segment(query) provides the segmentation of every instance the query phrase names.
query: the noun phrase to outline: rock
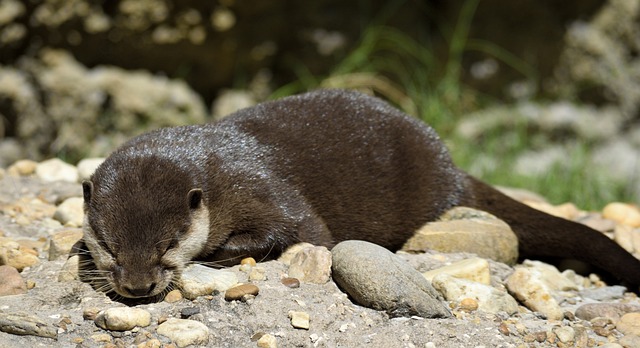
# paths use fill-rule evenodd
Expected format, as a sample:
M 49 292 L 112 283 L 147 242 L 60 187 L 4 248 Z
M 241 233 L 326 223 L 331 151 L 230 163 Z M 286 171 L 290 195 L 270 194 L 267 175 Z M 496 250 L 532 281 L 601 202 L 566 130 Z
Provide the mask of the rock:
M 304 249 L 314 247 L 314 245 L 305 242 L 301 242 L 293 245 L 288 248 L 282 253 L 278 259 L 278 261 L 283 263 L 288 266 L 295 255 L 300 251 Z
M 635 348 L 640 347 L 640 336 L 634 335 L 626 335 L 618 340 L 619 344 L 623 346 L 621 347 L 628 348 Z
M 266 278 L 266 272 L 264 268 L 260 267 L 255 267 L 250 270 L 249 275 L 249 280 L 252 281 L 264 281 Z
M 240 264 L 243 265 L 249 265 L 250 267 L 254 267 L 256 266 L 256 262 L 254 258 L 250 257 L 249 258 L 245 258 L 241 260 Z
M 465 299 L 471 298 L 477 301 L 477 308 L 482 311 L 494 314 L 500 312 L 505 312 L 511 315 L 518 311 L 518 304 L 515 299 L 505 292 L 496 289 L 487 285 L 463 279 L 459 279 L 444 273 L 438 275 L 433 278 L 432 283 L 433 287 L 440 292 L 447 301 L 458 303 Z
M 626 335 L 631 335 L 640 336 L 640 312 L 633 312 L 624 314 L 616 324 L 616 329 L 622 333 Z
M 553 329 L 553 333 L 555 333 L 559 340 L 564 343 L 568 343 L 574 341 L 575 336 L 575 332 L 573 328 L 569 326 L 560 326 L 562 327 L 557 327 Z
M 84 217 L 84 213 L 83 208 L 84 202 L 83 198 L 79 197 L 70 197 L 58 206 L 54 214 L 53 218 L 61 223 L 66 226 L 73 227 L 81 227 L 83 223 Z
M 302 249 L 291 259 L 288 271 L 288 275 L 304 282 L 318 284 L 324 284 L 329 281 L 331 274 L 331 252 L 328 251 L 326 247 L 320 246 Z
M 272 335 L 268 334 L 263 334 L 257 341 L 257 346 L 260 348 L 277 348 L 277 342 L 276 338 Z
M 77 169 L 80 182 L 81 181 L 89 179 L 90 177 L 101 163 L 104 162 L 105 158 L 89 158 L 81 160 L 77 165 Z
M 200 313 L 200 308 L 196 307 L 187 307 L 182 309 L 181 308 L 180 313 L 181 319 L 186 319 L 192 316 Z
M 575 285 L 569 280 L 563 277 L 556 268 L 538 261 L 533 261 L 525 260 L 522 266 L 516 266 L 515 271 L 507 280 L 507 288 L 516 298 L 531 310 L 541 312 L 550 319 L 561 320 L 564 316 L 562 310 L 553 296 L 552 292 L 555 290 L 576 290 Z
M 83 234 L 82 229 L 78 228 L 70 228 L 57 231 L 51 235 L 50 239 L 49 248 L 49 253 L 48 260 L 55 260 L 62 256 L 68 256 L 71 251 L 74 244 L 78 242 L 82 238 Z
M 615 221 L 603 218 L 601 214 L 597 213 L 590 213 L 576 221 L 598 231 L 603 232 L 603 233 L 612 231 L 615 229 L 616 225 Z
M 252 284 L 243 284 L 236 286 L 229 289 L 225 292 L 225 300 L 230 301 L 236 300 L 240 300 L 246 295 L 257 296 L 259 292 L 259 288 Z
M 202 323 L 193 320 L 171 318 L 158 326 L 157 333 L 167 337 L 179 347 L 184 347 L 190 345 L 206 345 L 209 340 L 209 329 Z
M 7 174 L 14 176 L 26 176 L 34 174 L 37 166 L 37 162 L 30 160 L 18 160 L 10 166 L 7 170 Z
M 223 292 L 237 284 L 238 280 L 236 274 L 230 271 L 213 269 L 202 265 L 194 264 L 186 267 L 181 276 L 181 288 L 184 297 L 191 300 L 203 295 L 211 295 L 214 291 Z
M 281 282 L 282 284 L 290 288 L 299 288 L 300 286 L 300 282 L 297 278 L 287 277 L 286 277 L 281 280 Z
M 438 293 L 424 277 L 400 258 L 381 246 L 362 241 L 344 241 L 335 246 L 332 250 L 332 269 L 334 281 L 358 303 L 364 306 L 385 311 L 392 316 L 411 316 L 415 315 L 427 318 L 442 317 L 450 317 L 451 313 L 441 301 Z
M 83 309 L 83 319 L 85 320 L 89 320 L 94 321 L 100 311 L 97 307 L 91 307 Z
M 58 274 L 58 282 L 67 282 L 74 281 L 79 279 L 79 269 L 80 257 L 77 255 L 73 255 L 67 259 L 61 268 Z
M 487 260 L 479 258 L 472 258 L 459 261 L 447 266 L 442 267 L 432 270 L 423 273 L 423 276 L 430 281 L 438 274 L 447 274 L 457 278 L 462 278 L 471 281 L 487 285 L 490 284 L 490 275 L 489 264 Z
M 295 328 L 305 329 L 308 330 L 310 326 L 310 318 L 309 314 L 305 312 L 295 311 L 290 311 L 289 310 L 288 315 L 291 321 L 291 325 Z
M 600 301 L 609 301 L 623 298 L 624 294 L 627 290 L 625 286 L 616 285 L 614 286 L 607 286 L 596 288 L 590 288 L 580 291 L 580 295 L 586 298 L 593 300 Z
M 97 326 L 107 330 L 122 331 L 131 330 L 135 327 L 145 327 L 150 325 L 151 321 L 151 314 L 147 311 L 139 308 L 125 307 L 116 307 L 107 309 L 98 313 L 94 321 Z
M 13 241 L 6 239 L 2 239 L 0 242 L 0 265 L 9 265 L 21 272 L 24 268 L 33 266 L 39 262 L 38 257 L 28 249 L 21 248 L 19 244 Z
M 613 220 L 620 224 L 628 225 L 632 227 L 640 227 L 640 209 L 632 205 L 624 203 L 617 202 L 613 202 L 606 205 L 602 212 L 604 218 Z
M 578 217 L 580 212 L 576 206 L 572 203 L 566 203 L 556 206 L 550 204 L 546 202 L 536 202 L 526 201 L 524 203 L 533 208 L 551 215 L 562 218 L 568 220 L 573 220 Z
M 170 303 L 174 303 L 179 301 L 183 299 L 182 293 L 178 290 L 177 289 L 171 291 L 165 296 L 164 301 Z
M 17 335 L 29 335 L 52 338 L 57 338 L 57 328 L 42 321 L 39 318 L 22 314 L 16 313 L 9 314 L 0 312 L 0 331 Z
M 464 311 L 469 312 L 475 311 L 479 308 L 479 304 L 478 301 L 472 298 L 463 298 L 459 303 L 459 308 Z
M 640 305 L 636 305 L 628 303 L 587 303 L 577 308 L 575 313 L 577 317 L 583 320 L 591 320 L 599 317 L 608 318 L 615 322 L 619 320 L 624 314 L 634 312 L 640 312 Z
M 13 267 L 6 265 L 2 265 L 0 268 L 0 296 L 15 295 L 23 294 L 27 293 L 27 287 L 25 282 L 17 270 Z
M 57 158 L 53 158 L 42 162 L 37 165 L 35 171 L 36 176 L 40 179 L 47 182 L 59 181 L 78 182 L 78 172 L 75 166 L 69 164 Z
M 420 228 L 402 247 L 402 251 L 413 252 L 423 252 L 429 250 L 435 250 L 446 253 L 463 252 L 474 253 L 481 257 L 509 264 L 514 264 L 518 258 L 517 239 L 511 228 L 506 223 L 487 213 L 469 208 L 463 207 L 457 207 L 444 214 L 439 221 L 428 223 Z

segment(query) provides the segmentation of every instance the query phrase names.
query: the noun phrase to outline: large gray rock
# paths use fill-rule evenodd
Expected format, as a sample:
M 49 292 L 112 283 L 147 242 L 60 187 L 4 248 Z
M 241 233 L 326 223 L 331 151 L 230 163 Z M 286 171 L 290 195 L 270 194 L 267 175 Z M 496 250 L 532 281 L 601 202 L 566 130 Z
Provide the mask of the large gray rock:
M 411 316 L 415 315 L 427 318 L 446 317 L 451 316 L 450 312 L 441 300 L 440 295 L 422 275 L 403 260 L 383 247 L 365 241 L 346 241 L 338 244 L 332 250 L 332 269 L 334 281 L 358 303 L 364 306 L 385 311 L 392 316 Z

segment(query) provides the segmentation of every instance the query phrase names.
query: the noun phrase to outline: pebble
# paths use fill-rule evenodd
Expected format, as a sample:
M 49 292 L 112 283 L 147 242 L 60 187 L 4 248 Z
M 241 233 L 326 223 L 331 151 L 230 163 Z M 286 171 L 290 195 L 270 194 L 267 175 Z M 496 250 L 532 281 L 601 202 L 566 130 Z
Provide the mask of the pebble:
M 553 296 L 552 291 L 557 290 L 573 290 L 577 287 L 571 281 L 567 279 L 554 267 L 538 261 L 525 260 L 523 264 L 515 267 L 515 271 L 507 280 L 507 288 L 521 302 L 528 308 L 534 311 L 540 312 L 550 319 L 557 320 L 561 320 L 564 316 L 562 310 Z
M 63 265 L 58 273 L 58 282 L 67 282 L 74 281 L 79 279 L 79 269 L 80 257 L 77 255 L 73 255 L 67 259 Z
M 583 320 L 592 320 L 599 317 L 608 318 L 615 322 L 619 320 L 624 314 L 632 312 L 640 312 L 640 305 L 620 303 L 588 303 L 590 304 L 585 304 L 579 307 L 575 310 L 575 316 Z
M 2 265 L 0 268 L 0 296 L 15 295 L 23 294 L 27 293 L 27 287 L 25 282 L 19 273 L 14 267 L 6 265 Z
M 262 348 L 277 348 L 277 342 L 276 337 L 270 334 L 263 334 L 257 341 L 257 347 Z
M 262 281 L 266 280 L 266 271 L 264 268 L 260 267 L 253 267 L 250 271 L 248 276 L 250 281 Z
M 82 238 L 83 234 L 82 229 L 78 228 L 69 228 L 57 231 L 50 236 L 49 251 L 48 260 L 55 260 L 63 256 L 68 256 L 71 251 L 73 246 Z
M 21 248 L 18 243 L 5 238 L 0 241 L 0 265 L 9 265 L 21 272 L 25 268 L 30 267 L 40 262 L 38 258 L 30 249 Z
M 580 291 L 580 295 L 583 297 L 598 301 L 609 301 L 623 298 L 624 294 L 627 290 L 625 286 L 615 285 L 613 286 L 607 286 L 592 288 L 588 288 Z
M 300 286 L 300 282 L 297 278 L 289 277 L 284 277 L 286 278 L 282 278 L 281 283 L 290 288 L 299 288 Z
M 624 314 L 616 324 L 616 329 L 626 335 L 631 335 L 640 336 L 640 312 L 633 312 Z
M 479 307 L 478 301 L 472 298 L 465 298 L 461 300 L 459 304 L 459 308 L 464 311 L 471 312 L 477 310 Z
M 524 203 L 535 209 L 557 217 L 559 217 L 568 220 L 574 220 L 579 216 L 580 212 L 578 208 L 572 203 L 566 203 L 556 206 L 550 204 L 546 202 L 534 202 L 528 201 Z
M 430 281 L 438 274 L 447 274 L 457 278 L 461 278 L 487 285 L 490 285 L 490 273 L 489 264 L 487 260 L 479 258 L 469 258 L 454 263 L 450 265 L 431 270 L 423 273 L 423 276 Z
M 184 347 L 190 345 L 206 345 L 209 340 L 209 329 L 203 323 L 187 319 L 181 319 L 171 318 L 158 326 L 157 333 L 167 337 L 179 347 Z
M 515 299 L 505 292 L 496 289 L 491 286 L 463 279 L 459 279 L 443 273 L 438 275 L 433 278 L 432 283 L 433 287 L 441 293 L 447 301 L 451 301 L 457 303 L 467 298 L 471 298 L 477 301 L 478 309 L 485 312 L 494 314 L 500 312 L 505 312 L 511 315 L 518 311 L 518 304 Z
M 420 316 L 425 318 L 450 317 L 451 313 L 448 309 L 440 300 L 440 295 L 420 273 L 399 257 L 383 247 L 365 241 L 345 241 L 336 245 L 332 250 L 332 269 L 334 281 L 358 303 L 369 308 L 387 311 L 392 317 L 405 316 Z
M 105 158 L 89 158 L 81 160 L 77 165 L 77 169 L 80 182 L 81 181 L 89 179 L 90 177 L 101 163 L 104 162 Z
M 612 334 L 612 333 L 615 328 L 615 326 L 610 318 L 597 317 L 591 320 L 590 321 L 593 331 L 598 335 L 603 337 L 607 337 Z
M 625 348 L 636 348 L 640 347 L 640 336 L 634 335 L 626 335 L 621 338 L 620 338 L 618 342 Z
M 135 327 L 145 327 L 150 325 L 151 321 L 151 315 L 148 311 L 139 308 L 125 307 L 116 307 L 114 308 L 110 308 L 99 312 L 94 321 L 96 325 L 104 329 L 118 331 L 124 331 L 133 329 Z
M 514 264 L 518 256 L 518 244 L 516 235 L 507 224 L 490 214 L 469 208 L 457 207 L 444 214 L 441 220 L 448 219 L 444 221 L 435 221 L 422 226 L 403 246 L 401 250 L 413 253 L 434 250 L 447 253 L 464 252 L 473 253 L 479 256 L 508 264 Z
M 293 245 L 288 248 L 282 253 L 278 259 L 278 261 L 283 263 L 288 266 L 295 255 L 300 251 L 304 249 L 314 247 L 314 245 L 305 242 L 301 242 Z
M 297 278 L 301 281 L 316 284 L 326 284 L 331 278 L 331 270 L 332 258 L 331 254 L 326 247 L 320 246 L 309 247 L 301 250 L 291 259 L 288 271 L 288 275 L 291 277 Z
M 183 299 L 182 293 L 180 292 L 181 291 L 176 289 L 171 291 L 165 296 L 164 301 L 168 303 L 174 303 L 179 301 Z
M 21 335 L 28 335 L 52 338 L 57 338 L 57 328 L 42 321 L 39 318 L 22 314 L 18 314 L 4 313 L 0 312 L 0 331 L 12 334 Z
M 250 257 L 249 257 L 241 260 L 240 264 L 243 265 L 249 265 L 250 267 L 254 267 L 256 266 L 256 262 L 254 258 Z
M 81 227 L 83 223 L 84 217 L 84 212 L 83 210 L 84 202 L 83 198 L 79 197 L 70 197 L 63 201 L 57 208 L 54 213 L 53 218 L 58 221 L 65 226 L 72 227 Z
M 200 296 L 212 294 L 214 291 L 223 292 L 237 284 L 238 280 L 236 274 L 230 271 L 210 268 L 202 265 L 194 264 L 186 267 L 181 276 L 181 287 L 183 295 L 186 298 L 192 300 Z
M 61 181 L 77 183 L 79 176 L 76 167 L 61 160 L 56 158 L 54 158 L 38 163 L 35 169 L 35 173 L 38 178 L 46 182 Z
M 560 341 L 560 342 L 567 343 L 574 341 L 575 336 L 575 332 L 573 328 L 569 326 L 560 326 L 562 327 L 557 327 L 553 329 L 553 331 L 556 335 Z
M 628 225 L 634 227 L 640 227 L 640 209 L 637 207 L 630 204 L 622 203 L 618 202 L 614 202 L 606 205 L 602 212 L 604 218 L 609 219 L 615 221 L 620 224 Z
M 34 174 L 38 163 L 32 160 L 18 160 L 7 168 L 7 174 L 14 176 L 28 176 Z
M 299 311 L 290 311 L 289 310 L 288 315 L 291 321 L 291 325 L 295 328 L 304 329 L 308 330 L 310 327 L 310 317 L 308 313 Z
M 89 320 L 94 321 L 100 311 L 99 308 L 95 307 L 88 307 L 90 308 L 85 308 L 83 311 L 83 319 L 85 320 Z
M 187 307 L 180 310 L 180 314 L 182 319 L 186 319 L 196 314 L 200 313 L 200 308 L 196 307 Z
M 240 300 L 246 295 L 257 296 L 259 292 L 259 288 L 252 284 L 241 284 L 229 289 L 225 293 L 225 300 L 229 301 Z

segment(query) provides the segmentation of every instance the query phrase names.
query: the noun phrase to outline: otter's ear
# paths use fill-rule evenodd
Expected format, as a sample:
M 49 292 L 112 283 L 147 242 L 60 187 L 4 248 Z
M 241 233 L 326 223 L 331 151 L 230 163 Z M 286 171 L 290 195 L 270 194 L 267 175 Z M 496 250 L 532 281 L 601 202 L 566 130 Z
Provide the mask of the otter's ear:
M 93 184 L 90 180 L 86 180 L 82 182 L 83 194 L 85 204 L 89 203 L 91 199 L 93 188 Z
M 189 191 L 187 199 L 188 200 L 190 209 L 196 209 L 200 206 L 203 194 L 202 189 L 198 188 L 197 189 L 193 189 Z

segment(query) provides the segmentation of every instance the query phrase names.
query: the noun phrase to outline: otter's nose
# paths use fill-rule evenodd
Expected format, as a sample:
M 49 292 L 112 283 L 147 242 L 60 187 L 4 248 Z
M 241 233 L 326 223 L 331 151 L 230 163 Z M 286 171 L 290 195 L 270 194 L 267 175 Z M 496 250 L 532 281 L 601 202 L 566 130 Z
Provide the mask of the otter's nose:
M 148 285 L 144 284 L 140 284 L 135 286 L 128 287 L 130 286 L 124 286 L 123 289 L 124 290 L 130 294 L 135 297 L 144 297 L 148 296 L 152 293 L 156 286 L 156 283 L 151 283 Z

